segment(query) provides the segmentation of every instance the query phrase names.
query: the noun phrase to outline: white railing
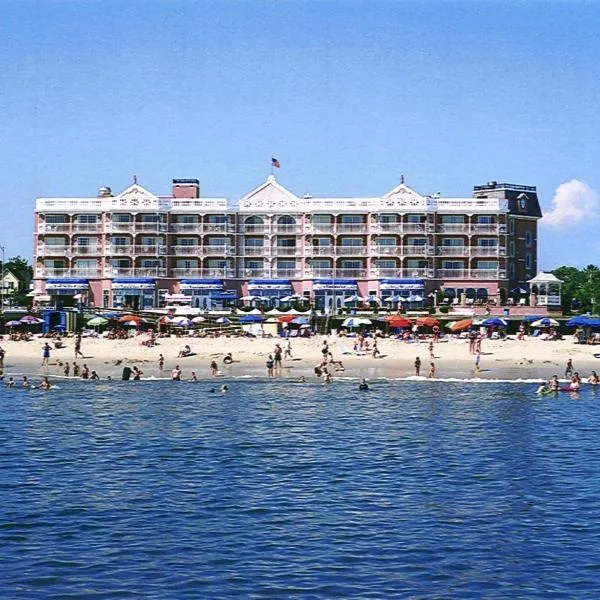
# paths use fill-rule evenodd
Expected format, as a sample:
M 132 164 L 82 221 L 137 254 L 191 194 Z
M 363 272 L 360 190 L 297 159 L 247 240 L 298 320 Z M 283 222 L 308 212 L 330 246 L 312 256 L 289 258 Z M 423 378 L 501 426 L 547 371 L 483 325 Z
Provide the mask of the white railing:
M 257 278 L 266 278 L 270 277 L 270 269 L 254 269 L 243 268 L 240 270 L 240 274 L 242 277 Z
M 402 223 L 402 233 L 424 233 L 426 230 L 426 223 Z
M 139 267 L 135 268 L 107 267 L 104 271 L 104 276 L 109 277 L 165 277 L 167 273 L 167 269 L 163 267 Z
M 298 278 L 302 276 L 302 272 L 297 269 L 279 269 L 275 268 L 272 272 L 272 276 L 279 278 Z
M 169 231 L 176 233 L 193 233 L 200 234 L 202 231 L 202 225 L 199 223 L 174 223 L 169 225 Z
M 442 247 L 437 247 L 436 254 L 440 256 L 468 256 L 470 253 L 468 246 L 440 246 Z
M 188 245 L 184 246 L 172 246 L 170 249 L 170 255 L 184 255 L 199 256 L 201 253 L 201 246 L 197 245 Z
M 235 233 L 236 229 L 235 225 L 230 223 L 203 223 L 203 233 Z
M 297 256 L 301 255 L 301 249 L 298 247 L 281 246 L 277 246 L 273 248 L 273 252 L 274 256 Z
M 349 246 L 339 245 L 335 247 L 335 251 L 336 255 L 343 256 L 366 256 L 368 253 L 368 246 Z
M 42 234 L 63 233 L 70 233 L 71 229 L 71 224 L 67 223 L 57 224 L 51 224 L 39 222 L 38 225 L 38 232 Z
M 349 278 L 357 278 L 366 276 L 367 270 L 365 269 L 336 269 L 336 277 Z
M 107 232 L 132 232 L 134 228 L 133 222 L 110 222 L 107 226 Z
M 302 232 L 302 228 L 299 224 L 291 225 L 286 225 L 276 224 L 272 226 L 272 232 L 276 234 L 297 234 Z
M 334 246 L 306 246 L 306 255 L 311 256 L 332 256 L 334 253 Z
M 212 245 L 206 245 L 202 246 L 201 251 L 203 255 L 214 255 L 221 256 L 230 255 L 235 252 L 235 248 L 228 244 L 214 244 Z
M 100 269 L 88 269 L 73 267 L 75 268 L 54 268 L 38 267 L 35 269 L 36 277 L 40 278 L 55 277 L 76 277 L 81 278 L 100 277 L 102 273 Z
M 471 229 L 472 233 L 491 233 L 496 234 L 499 230 L 498 223 L 492 224 L 472 224 Z
M 72 229 L 72 233 L 101 233 L 103 230 L 103 226 L 101 222 L 92 224 L 88 223 L 86 224 L 80 223 L 74 223 Z
M 436 270 L 436 277 L 444 279 L 477 279 L 484 280 L 489 279 L 491 280 L 500 278 L 501 272 L 496 269 L 466 269 L 440 269 Z
M 265 246 L 243 246 L 241 250 L 242 250 L 241 255 L 244 256 L 265 256 L 270 255 L 270 251 L 269 247 Z
M 367 233 L 370 227 L 365 223 L 358 223 L 354 224 L 344 223 L 338 223 L 336 226 L 336 231 L 338 234 L 349 233 Z
M 71 246 L 65 245 L 43 245 L 37 247 L 36 254 L 38 256 L 69 256 L 70 252 Z

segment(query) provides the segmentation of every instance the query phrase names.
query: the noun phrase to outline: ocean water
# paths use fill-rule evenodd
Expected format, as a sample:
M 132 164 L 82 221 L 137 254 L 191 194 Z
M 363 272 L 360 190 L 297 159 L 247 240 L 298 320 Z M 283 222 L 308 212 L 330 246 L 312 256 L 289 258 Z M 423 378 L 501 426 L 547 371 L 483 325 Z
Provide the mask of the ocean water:
M 228 381 L 229 393 L 209 392 L 214 382 L 62 382 L 51 392 L 0 389 L 0 599 L 141 598 L 145 599 L 230 598 L 561 598 L 600 597 L 600 394 L 588 387 L 580 393 L 537 398 L 534 383 L 500 383 L 373 381 L 369 392 L 358 392 L 356 380 L 338 381 L 331 385 L 241 379 Z

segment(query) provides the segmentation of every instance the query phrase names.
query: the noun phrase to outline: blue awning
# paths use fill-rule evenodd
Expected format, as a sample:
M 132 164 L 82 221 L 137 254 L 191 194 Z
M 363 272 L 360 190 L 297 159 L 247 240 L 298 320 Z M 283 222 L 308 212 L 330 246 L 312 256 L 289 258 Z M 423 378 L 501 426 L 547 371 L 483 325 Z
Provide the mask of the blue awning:
M 63 284 L 88 284 L 89 280 L 86 278 L 48 278 L 46 283 Z
M 421 278 L 405 278 L 403 279 L 382 279 L 380 285 L 380 290 L 411 290 L 420 291 L 424 289 L 424 280 Z
M 314 290 L 325 290 L 356 291 L 357 287 L 357 279 L 313 279 L 313 286 Z
M 114 278 L 112 283 L 125 284 L 155 284 L 155 278 Z
M 211 300 L 236 300 L 239 298 L 239 294 L 234 291 L 227 291 L 225 290 L 220 292 L 216 291 L 211 292 L 209 296 Z
M 288 291 L 292 288 L 290 280 L 284 279 L 251 279 L 248 283 L 248 290 L 283 290 Z
M 182 290 L 187 289 L 195 289 L 218 290 L 222 290 L 224 286 L 224 281 L 221 279 L 202 279 L 187 278 L 180 280 L 180 287 Z

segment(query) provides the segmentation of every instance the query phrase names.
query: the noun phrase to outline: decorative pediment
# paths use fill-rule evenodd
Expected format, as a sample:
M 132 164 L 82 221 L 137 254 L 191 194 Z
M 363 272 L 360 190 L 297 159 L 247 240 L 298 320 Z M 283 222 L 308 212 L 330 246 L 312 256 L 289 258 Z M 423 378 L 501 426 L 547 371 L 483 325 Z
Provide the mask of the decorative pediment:
M 279 184 L 271 174 L 266 182 L 242 198 L 239 202 L 239 206 L 240 210 L 262 211 L 269 212 L 286 212 L 298 210 L 300 199 L 288 190 Z
M 384 206 L 392 208 L 396 207 L 406 209 L 423 207 L 427 205 L 427 199 L 403 183 L 402 183 L 382 197 L 382 201 Z
M 134 183 L 120 194 L 116 197 L 110 198 L 110 205 L 113 210 L 124 209 L 128 210 L 143 209 L 156 209 L 160 207 L 161 203 L 159 198 L 138 184 Z

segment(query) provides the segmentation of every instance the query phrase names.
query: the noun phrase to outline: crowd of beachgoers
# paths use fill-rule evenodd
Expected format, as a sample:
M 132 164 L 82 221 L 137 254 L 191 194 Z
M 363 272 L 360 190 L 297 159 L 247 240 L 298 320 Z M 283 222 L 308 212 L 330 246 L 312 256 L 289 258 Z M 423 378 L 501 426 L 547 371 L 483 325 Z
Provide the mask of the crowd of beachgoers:
M 469 328 L 461 332 L 445 333 L 438 326 L 420 327 L 416 326 L 392 331 L 342 329 L 334 335 L 319 335 L 304 329 L 305 337 L 289 337 L 289 329 L 280 337 L 271 335 L 257 336 L 241 330 L 153 331 L 145 332 L 122 328 L 109 329 L 101 335 L 94 332 L 36 334 L 22 333 L 0 336 L 0 376 L 7 387 L 51 387 L 60 379 L 79 379 L 91 381 L 123 379 L 133 381 L 160 379 L 191 382 L 220 377 L 249 376 L 286 379 L 291 381 L 332 383 L 338 378 L 375 379 L 379 377 L 425 379 L 451 378 L 466 379 L 529 379 L 547 382 L 538 388 L 540 393 L 569 390 L 577 391 L 582 383 L 598 384 L 594 362 L 600 357 L 585 345 L 576 344 L 577 334 L 564 339 L 557 333 L 546 331 L 544 336 L 533 337 L 523 324 L 514 335 L 508 336 L 503 328 Z M 582 365 L 578 370 L 574 365 L 575 360 Z

